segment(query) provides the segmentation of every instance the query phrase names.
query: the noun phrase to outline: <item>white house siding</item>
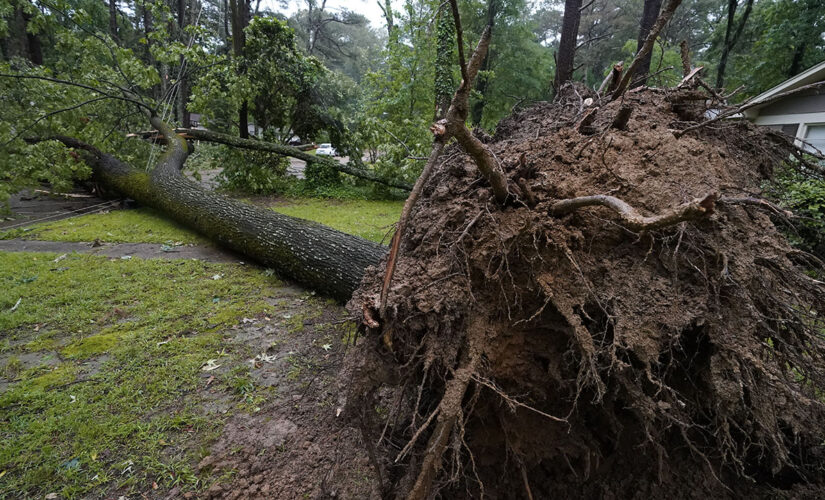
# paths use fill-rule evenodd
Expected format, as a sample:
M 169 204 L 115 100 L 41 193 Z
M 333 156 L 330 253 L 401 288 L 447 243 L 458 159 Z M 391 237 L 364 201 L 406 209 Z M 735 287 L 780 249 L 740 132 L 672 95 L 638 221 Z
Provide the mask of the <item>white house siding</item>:
M 819 93 L 808 93 L 810 95 L 792 96 L 759 109 L 759 114 L 754 120 L 757 125 L 769 126 L 796 138 L 799 145 L 817 149 L 825 152 L 825 94 Z

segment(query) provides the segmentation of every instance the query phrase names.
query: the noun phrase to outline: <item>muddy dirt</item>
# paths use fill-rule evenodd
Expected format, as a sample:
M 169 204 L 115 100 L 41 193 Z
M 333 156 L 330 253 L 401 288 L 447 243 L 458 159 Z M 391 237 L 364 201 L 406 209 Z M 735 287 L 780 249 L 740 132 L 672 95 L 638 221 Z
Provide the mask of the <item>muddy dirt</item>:
M 426 186 L 401 243 L 401 252 L 383 318 L 377 308 L 384 268 L 370 270 L 348 308 L 362 319 L 365 303 L 382 326 L 362 328 L 367 338 L 347 363 L 354 377 L 346 411 L 351 420 L 367 425 L 377 450 L 386 495 L 451 498 L 596 498 L 807 497 L 823 490 L 825 406 L 819 391 L 825 381 L 821 311 L 825 310 L 825 287 L 808 274 L 817 262 L 788 245 L 765 206 L 730 201 L 760 196 L 761 187 L 788 153 L 752 124 L 730 121 L 676 137 L 673 132 L 701 119 L 704 108 L 695 91 L 644 90 L 600 107 L 592 127 L 579 132 L 575 126 L 587 111 L 582 99 L 570 94 L 559 104 L 541 104 L 504 120 L 488 143 L 513 185 L 527 185 L 535 200 L 513 187 L 521 198 L 499 207 L 470 159 L 453 145 Z M 550 214 L 558 200 L 590 195 L 614 195 L 649 217 L 701 197 L 711 200 L 709 209 L 690 220 L 651 231 L 633 231 L 608 207 L 585 207 L 563 215 Z M 634 109 L 626 130 L 609 128 L 622 103 Z
M 190 493 L 190 497 L 222 499 L 273 498 L 377 498 L 379 491 L 360 431 L 351 427 L 342 417 L 341 400 L 337 385 L 339 371 L 346 350 L 353 347 L 342 342 L 342 330 L 338 327 L 346 317 L 339 307 L 325 305 L 318 315 L 303 321 L 303 330 L 291 332 L 265 321 L 239 326 L 233 337 L 235 343 L 247 351 L 251 359 L 267 358 L 254 364 L 252 372 L 256 385 L 276 387 L 278 396 L 251 414 L 238 414 L 227 422 L 218 441 L 209 448 L 209 455 L 198 464 L 199 471 L 217 476 L 228 474 L 229 479 L 214 482 L 201 496 Z M 277 306 L 297 314 L 307 314 L 306 291 L 295 289 L 293 293 L 279 296 Z M 178 498 L 180 492 L 172 490 L 166 498 Z

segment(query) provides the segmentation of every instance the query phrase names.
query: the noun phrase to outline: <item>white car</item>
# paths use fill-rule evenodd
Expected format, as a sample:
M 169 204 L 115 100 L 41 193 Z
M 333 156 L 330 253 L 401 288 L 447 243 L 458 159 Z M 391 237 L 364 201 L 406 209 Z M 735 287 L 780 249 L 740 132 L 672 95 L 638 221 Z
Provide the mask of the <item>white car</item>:
M 337 156 L 337 153 L 330 143 L 321 143 L 316 151 L 316 156 Z

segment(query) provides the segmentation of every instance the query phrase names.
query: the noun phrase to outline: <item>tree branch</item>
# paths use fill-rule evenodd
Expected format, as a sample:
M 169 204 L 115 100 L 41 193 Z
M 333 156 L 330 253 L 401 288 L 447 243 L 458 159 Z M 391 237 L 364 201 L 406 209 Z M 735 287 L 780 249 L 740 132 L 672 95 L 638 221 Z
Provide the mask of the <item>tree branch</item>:
M 704 196 L 665 211 L 660 214 L 648 217 L 641 215 L 635 208 L 618 198 L 606 195 L 594 195 L 562 200 L 554 203 L 550 208 L 550 215 L 559 217 L 570 213 L 584 207 L 599 206 L 607 207 L 617 212 L 625 226 L 632 231 L 637 232 L 654 230 L 673 225 L 684 221 L 695 220 L 706 217 L 713 213 L 715 204 L 719 198 L 718 193 L 711 193 Z
M 337 170 L 350 175 L 396 188 L 408 191 L 412 189 L 410 185 L 401 181 L 387 180 L 369 171 L 343 164 L 334 160 L 310 154 L 293 147 L 265 141 L 241 138 L 210 131 L 198 129 L 181 129 L 175 129 L 175 132 L 189 138 L 228 145 L 239 148 L 269 152 L 302 160 L 308 163 L 317 163 L 327 165 Z
M 655 22 L 642 47 L 638 52 L 627 70 L 624 74 L 621 81 L 612 96 L 614 100 L 622 96 L 629 86 L 631 78 L 633 77 L 638 66 L 647 54 L 651 51 L 658 36 L 662 30 L 672 17 L 674 12 L 681 2 L 681 0 L 668 0 L 668 2 Z
M 20 137 L 38 123 L 43 120 L 55 115 L 65 112 L 73 110 L 92 103 L 108 99 L 111 97 L 104 96 L 103 97 L 93 98 L 70 107 L 57 110 L 47 113 L 41 116 L 34 121 L 19 132 L 17 133 L 10 139 L 4 143 L 0 147 L 5 147 L 16 139 Z
M 37 75 L 4 74 L 0 74 L 0 77 L 4 78 L 27 79 L 41 80 L 85 89 L 107 97 L 113 99 L 120 100 L 134 104 L 139 107 L 152 113 L 156 112 L 153 108 L 138 100 L 122 96 L 111 94 L 98 88 L 87 85 L 65 80 Z

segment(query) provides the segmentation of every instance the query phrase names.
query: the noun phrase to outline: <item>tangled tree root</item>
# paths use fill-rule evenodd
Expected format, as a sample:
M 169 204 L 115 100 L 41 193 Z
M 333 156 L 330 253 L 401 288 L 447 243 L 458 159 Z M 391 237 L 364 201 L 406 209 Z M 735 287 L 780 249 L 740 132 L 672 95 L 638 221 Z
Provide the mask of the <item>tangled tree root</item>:
M 351 355 L 350 415 L 365 415 L 388 496 L 412 498 L 612 497 L 802 496 L 823 486 L 823 318 L 825 286 L 809 267 L 815 261 L 792 249 L 772 221 L 790 214 L 759 197 L 760 186 L 788 156 L 786 145 L 748 124 L 732 122 L 675 137 L 672 130 L 687 129 L 702 112 L 696 90 L 648 90 L 629 92 L 623 100 L 587 109 L 580 89 L 555 104 L 540 104 L 503 122 L 488 149 L 500 160 L 516 198 L 501 206 L 469 157 L 452 145 L 424 186 L 399 243 L 400 251 L 384 311 L 379 311 L 383 269 L 370 270 L 349 305 L 366 334 Z M 611 127 L 623 106 L 633 108 L 624 127 Z

